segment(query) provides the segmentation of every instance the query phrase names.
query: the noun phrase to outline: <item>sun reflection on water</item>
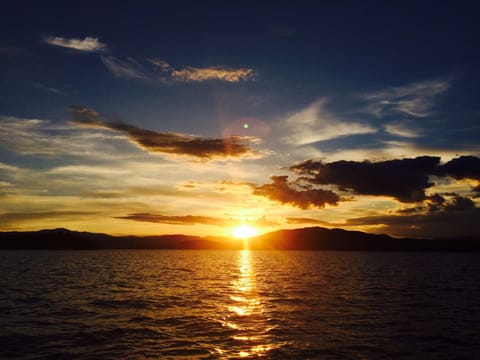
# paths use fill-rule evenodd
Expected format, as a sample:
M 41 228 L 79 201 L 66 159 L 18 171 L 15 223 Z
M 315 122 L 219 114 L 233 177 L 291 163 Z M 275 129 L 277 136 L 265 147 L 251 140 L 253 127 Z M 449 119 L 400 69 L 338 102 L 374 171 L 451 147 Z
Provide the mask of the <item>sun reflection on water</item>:
M 231 282 L 231 292 L 229 298 L 228 311 L 222 323 L 225 326 L 236 331 L 236 333 L 230 337 L 233 341 L 232 346 L 228 351 L 234 357 L 264 356 L 275 346 L 270 343 L 270 336 L 268 332 L 273 328 L 268 324 L 261 298 L 258 293 L 251 258 L 251 253 L 247 248 L 239 253 L 238 262 L 238 276 Z M 224 349 L 222 353 L 227 352 Z

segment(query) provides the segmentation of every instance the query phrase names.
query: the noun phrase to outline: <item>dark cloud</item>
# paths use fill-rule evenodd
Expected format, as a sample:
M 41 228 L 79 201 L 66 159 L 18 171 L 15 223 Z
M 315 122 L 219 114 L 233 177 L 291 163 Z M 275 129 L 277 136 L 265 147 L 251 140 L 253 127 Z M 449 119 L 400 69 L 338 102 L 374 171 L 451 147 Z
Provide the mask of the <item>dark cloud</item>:
M 108 129 L 121 132 L 128 136 L 131 141 L 150 152 L 154 152 L 189 156 L 206 159 L 250 156 L 256 153 L 246 143 L 253 140 L 252 138 L 234 136 L 216 139 L 212 138 L 205 138 L 178 133 L 164 132 L 160 132 L 139 128 L 128 124 L 117 122 L 112 122 L 107 120 L 101 116 L 94 110 L 79 106 L 71 106 L 70 109 L 73 113 L 73 122 L 81 125 Z
M 432 195 L 427 197 L 426 201 L 426 205 L 429 212 L 435 212 L 440 210 L 445 206 L 446 202 L 446 201 L 445 197 L 439 194 L 434 194 Z
M 437 193 L 426 197 L 425 201 L 421 204 L 417 206 L 409 208 L 403 209 L 397 211 L 398 214 L 422 214 L 435 213 L 443 211 L 443 212 L 466 211 L 475 209 L 475 203 L 469 198 L 461 196 L 455 193 L 447 193 L 439 194 Z
M 434 185 L 430 180 L 430 176 L 438 176 L 443 177 L 448 176 L 458 179 L 480 179 L 480 159 L 472 156 L 463 156 L 452 160 L 441 166 L 439 157 L 424 156 L 411 159 L 396 159 L 387 161 L 375 162 L 365 161 L 361 162 L 351 161 L 339 161 L 328 163 L 310 160 L 290 167 L 290 169 L 300 175 L 302 179 L 312 184 L 323 185 L 336 185 L 340 190 L 349 191 L 361 195 L 391 196 L 402 202 L 409 203 L 427 200 L 425 190 Z
M 437 174 L 441 176 L 450 176 L 458 180 L 469 178 L 469 179 L 473 179 L 480 180 L 480 158 L 472 156 L 461 156 L 461 157 L 453 159 L 438 168 Z
M 117 217 L 114 218 L 144 222 L 155 223 L 160 223 L 176 225 L 192 225 L 199 224 L 226 227 L 239 225 L 240 221 L 233 219 L 227 219 L 225 218 L 189 215 L 172 216 L 159 214 L 143 213 L 134 213 L 123 216 Z M 278 225 L 277 223 L 269 220 L 264 217 L 252 220 L 247 223 L 253 226 L 266 227 L 270 227 Z
M 327 204 L 336 205 L 340 199 L 338 195 L 332 191 L 303 186 L 298 186 L 296 183 L 288 182 L 288 176 L 272 176 L 270 180 L 274 181 L 270 184 L 266 184 L 259 186 L 253 186 L 253 194 L 265 197 L 271 200 L 285 204 L 289 204 L 304 209 L 315 207 L 322 208 Z
M 455 196 L 452 201 L 451 203 L 447 203 L 445 206 L 445 211 L 451 212 L 460 211 L 470 211 L 475 209 L 475 203 L 470 199 L 465 197 L 459 196 Z
M 379 231 L 388 233 L 393 236 L 406 237 L 429 237 L 433 238 L 450 237 L 459 237 L 464 236 L 469 237 L 480 236 L 480 228 L 478 224 L 480 217 L 480 209 L 462 205 L 447 211 L 442 211 L 431 214 L 387 215 L 370 216 L 350 219 L 346 222 L 345 226 L 372 225 L 384 225 Z

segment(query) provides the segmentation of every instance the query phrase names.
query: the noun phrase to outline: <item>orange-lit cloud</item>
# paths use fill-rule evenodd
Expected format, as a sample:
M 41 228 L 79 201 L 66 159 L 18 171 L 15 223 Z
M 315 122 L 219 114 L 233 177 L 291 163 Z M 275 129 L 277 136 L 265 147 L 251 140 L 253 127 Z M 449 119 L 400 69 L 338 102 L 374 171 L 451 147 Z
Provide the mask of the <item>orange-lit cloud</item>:
M 175 69 L 168 62 L 158 59 L 151 59 L 150 62 L 159 68 L 170 77 L 173 81 L 194 82 L 200 82 L 212 80 L 217 80 L 229 82 L 236 82 L 253 80 L 255 73 L 253 69 L 247 68 L 234 68 L 223 66 L 216 66 L 201 68 L 189 66 L 179 69 Z
M 180 81 L 185 81 L 200 82 L 210 80 L 220 80 L 228 82 L 236 82 L 248 80 L 252 78 L 254 73 L 252 69 L 242 68 L 211 67 L 207 68 L 198 68 L 189 66 L 184 69 L 172 71 L 172 79 Z
M 149 67 L 131 58 L 124 60 L 119 59 L 111 55 L 107 56 L 102 55 L 101 60 L 106 67 L 115 77 L 164 83 L 179 82 L 192 82 L 221 81 L 233 83 L 255 80 L 255 71 L 250 68 L 241 67 L 237 68 L 221 65 L 200 68 L 202 67 L 187 66 L 182 68 L 176 69 L 165 61 L 157 59 L 148 59 L 148 62 L 153 65 Z

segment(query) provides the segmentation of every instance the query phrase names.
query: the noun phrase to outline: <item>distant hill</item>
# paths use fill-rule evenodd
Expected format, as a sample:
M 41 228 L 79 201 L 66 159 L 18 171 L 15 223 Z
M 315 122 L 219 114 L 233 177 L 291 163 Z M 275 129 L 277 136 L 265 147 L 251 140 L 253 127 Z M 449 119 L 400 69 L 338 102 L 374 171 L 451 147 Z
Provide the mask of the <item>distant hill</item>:
M 398 239 L 385 235 L 370 234 L 356 231 L 348 231 L 340 229 L 329 229 L 318 227 L 289 230 L 281 230 L 265 234 L 249 239 L 249 248 L 265 250 L 273 249 L 282 250 L 334 250 L 357 251 L 480 251 L 480 239 Z M 182 235 L 137 236 L 114 236 L 98 233 L 80 232 L 63 229 L 53 229 L 30 232 L 0 232 L 0 249 L 136 249 L 244 249 L 244 241 L 239 239 L 216 237 L 205 237 Z
M 258 248 L 272 248 L 288 250 L 294 250 L 298 249 L 309 250 L 382 251 L 480 251 L 480 240 L 472 238 L 452 239 L 423 239 L 393 238 L 387 235 L 370 234 L 357 231 L 349 231 L 341 229 L 329 229 L 318 227 L 289 230 L 281 230 L 265 234 L 254 239 L 253 247 Z

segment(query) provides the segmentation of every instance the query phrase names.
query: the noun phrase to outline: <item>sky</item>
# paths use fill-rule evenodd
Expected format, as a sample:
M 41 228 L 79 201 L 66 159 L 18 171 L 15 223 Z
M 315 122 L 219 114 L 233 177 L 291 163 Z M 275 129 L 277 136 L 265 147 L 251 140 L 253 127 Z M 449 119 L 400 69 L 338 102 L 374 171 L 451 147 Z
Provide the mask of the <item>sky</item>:
M 474 2 L 336 1 L 300 2 L 176 2 L 171 4 L 144 2 L 45 2 L 23 1 L 3 5 L 0 22 L 0 230 L 7 231 L 64 227 L 75 230 L 138 235 L 160 234 L 227 235 L 240 224 L 254 227 L 260 232 L 314 226 L 381 233 L 397 237 L 435 237 L 480 236 L 480 69 L 480 27 Z

